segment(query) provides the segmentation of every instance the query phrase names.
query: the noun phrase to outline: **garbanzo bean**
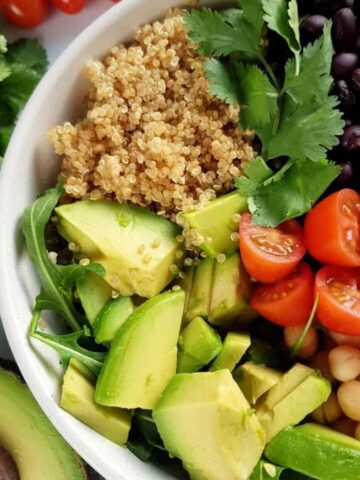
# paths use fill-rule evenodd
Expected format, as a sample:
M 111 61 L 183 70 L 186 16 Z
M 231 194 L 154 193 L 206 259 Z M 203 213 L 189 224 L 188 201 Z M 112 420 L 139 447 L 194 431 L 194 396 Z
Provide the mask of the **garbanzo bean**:
M 318 337 L 316 329 L 310 328 L 305 336 L 301 346 L 296 355 L 298 357 L 303 359 L 307 359 L 313 356 L 317 350 L 318 344 Z M 284 337 L 286 345 L 290 350 L 294 346 L 299 338 L 300 338 L 303 331 L 303 327 L 295 326 L 293 327 L 286 327 L 284 330 Z
M 354 436 L 354 434 L 356 426 L 356 422 L 348 418 L 344 417 L 332 423 L 331 426 L 333 429 L 339 432 L 349 436 Z
M 356 422 L 360 422 L 360 381 L 352 380 L 353 381 L 344 382 L 339 388 L 337 393 L 339 404 L 341 408 L 345 415 Z
M 332 374 L 337 380 L 345 382 L 355 379 L 360 373 L 360 350 L 355 347 L 347 345 L 341 345 L 336 347 L 329 352 L 329 366 Z

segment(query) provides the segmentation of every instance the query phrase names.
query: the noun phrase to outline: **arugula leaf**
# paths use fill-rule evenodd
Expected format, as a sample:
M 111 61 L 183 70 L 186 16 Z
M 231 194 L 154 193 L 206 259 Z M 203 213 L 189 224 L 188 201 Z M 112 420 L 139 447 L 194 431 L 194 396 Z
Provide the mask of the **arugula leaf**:
M 72 300 L 72 293 L 71 288 L 75 281 L 87 271 L 92 271 L 101 276 L 105 274 L 105 270 L 102 266 L 95 264 L 84 266 L 73 265 L 69 266 L 63 266 L 55 265 L 49 258 L 45 242 L 45 228 L 57 203 L 63 192 L 63 187 L 60 185 L 55 188 L 49 190 L 25 210 L 22 222 L 22 230 L 25 237 L 28 253 L 31 260 L 37 271 L 41 281 L 42 289 L 36 300 L 35 311 L 40 311 L 46 309 L 54 310 L 61 315 L 72 329 L 76 331 L 80 330 L 83 322 L 82 316 L 75 310 Z
M 274 227 L 288 219 L 294 218 L 303 214 L 310 210 L 313 204 L 321 195 L 335 178 L 340 174 L 340 168 L 331 162 L 324 160 L 317 162 L 313 162 L 309 160 L 299 160 L 297 161 L 288 161 L 286 165 L 278 173 L 264 181 L 248 199 L 248 205 L 253 217 L 253 223 L 260 225 Z
M 240 124 L 243 129 L 254 129 L 270 123 L 275 116 L 277 109 L 278 94 L 276 90 L 265 73 L 256 65 L 247 65 L 237 64 L 236 69 L 239 80 L 240 98 L 240 103 L 248 107 L 241 109 L 240 116 Z
M 146 440 L 143 435 L 138 425 L 133 423 L 129 434 L 129 438 L 127 444 L 127 448 L 138 458 L 142 461 L 145 462 L 149 461 L 152 456 L 154 449 Z
M 314 161 L 326 157 L 327 149 L 330 149 L 339 143 L 339 136 L 343 133 L 344 122 L 342 119 L 342 113 L 336 109 L 339 103 L 337 97 L 331 96 L 326 98 L 321 105 L 316 106 L 314 111 L 314 104 L 307 104 L 299 105 L 291 115 L 283 117 L 277 134 L 270 139 L 266 149 L 267 159 L 271 159 L 280 156 L 287 156 L 293 158 L 307 158 Z
M 244 169 L 244 174 L 240 177 L 235 178 L 235 184 L 239 191 L 239 193 L 245 196 L 250 196 L 254 194 L 259 185 L 260 185 L 267 179 L 275 173 L 267 165 L 261 156 L 256 156 L 248 163 Z
M 215 59 L 207 59 L 204 64 L 206 76 L 210 83 L 209 90 L 215 97 L 229 104 L 239 104 L 241 100 L 239 92 L 239 84 L 237 79 L 231 70 L 220 61 Z
M 296 0 L 290 0 L 289 5 L 287 0 L 262 0 L 262 5 L 265 13 L 264 18 L 270 29 L 276 32 L 286 40 L 295 57 L 296 67 L 296 72 L 298 73 L 300 66 L 300 53 L 301 47 L 300 42 L 299 23 L 297 3 Z
M 249 480 L 280 480 L 282 472 L 284 472 L 285 468 L 277 466 L 271 463 L 264 460 L 260 460 L 251 475 Z
M 167 451 L 165 447 L 158 431 L 155 423 L 152 417 L 151 411 L 141 410 L 135 414 L 134 420 L 138 426 L 143 435 L 146 440 L 151 446 L 155 448 L 163 451 Z
M 205 9 L 187 11 L 184 15 L 185 26 L 188 31 L 188 36 L 198 47 L 198 53 L 202 55 L 212 56 L 221 56 L 228 55 L 234 52 L 245 52 L 258 54 L 259 50 L 259 39 L 256 31 L 243 15 L 235 15 L 227 14 L 226 20 L 219 12 L 206 8 Z
M 62 365 L 66 366 L 71 358 L 75 358 L 83 363 L 96 375 L 98 375 L 102 366 L 105 356 L 105 352 L 97 352 L 88 350 L 79 345 L 79 340 L 85 336 L 84 330 L 62 335 L 54 335 L 39 331 L 38 328 L 41 312 L 36 310 L 33 316 L 30 328 L 30 336 L 48 345 L 60 353 Z
M 322 36 L 312 44 L 305 48 L 302 55 L 300 73 L 296 75 L 294 60 L 290 60 L 285 67 L 286 75 L 284 85 L 284 90 L 291 98 L 296 103 L 302 104 L 312 102 L 315 100 L 321 102 L 327 99 L 333 80 L 330 74 L 333 53 L 334 53 L 331 36 L 331 22 L 327 22 L 324 27 Z

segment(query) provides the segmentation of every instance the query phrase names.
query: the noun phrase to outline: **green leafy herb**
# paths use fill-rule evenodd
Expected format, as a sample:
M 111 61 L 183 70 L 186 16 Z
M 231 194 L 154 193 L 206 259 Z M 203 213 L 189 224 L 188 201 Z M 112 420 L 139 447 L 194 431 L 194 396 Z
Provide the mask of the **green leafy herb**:
M 0 34 L 0 157 L 4 154 L 6 148 L 17 117 L 23 107 L 40 79 L 45 72 L 47 65 L 46 54 L 35 39 L 20 40 L 8 46 L 5 37 Z
M 48 191 L 25 210 L 22 222 L 22 229 L 26 241 L 28 253 L 31 260 L 37 271 L 41 281 L 42 289 L 36 300 L 34 310 L 40 312 L 43 310 L 53 310 L 63 317 L 72 330 L 77 331 L 81 330 L 84 320 L 74 307 L 72 300 L 72 287 L 77 280 L 89 270 L 101 276 L 105 274 L 104 268 L 100 265 L 96 264 L 92 264 L 85 266 L 76 265 L 64 266 L 55 265 L 49 258 L 45 242 L 45 228 L 57 203 L 63 192 L 62 185 Z
M 134 419 L 147 442 L 153 447 L 162 451 L 166 451 L 165 447 L 159 434 L 155 423 L 153 419 L 150 411 L 140 410 L 135 415 Z
M 61 335 L 55 335 L 39 331 L 38 326 L 41 312 L 39 310 L 35 310 L 30 328 L 30 336 L 48 345 L 57 351 L 60 355 L 62 364 L 66 366 L 71 358 L 75 358 L 83 363 L 96 375 L 100 372 L 104 359 L 106 353 L 87 350 L 80 345 L 78 341 L 86 336 L 86 332 L 82 330 L 73 333 Z
M 209 59 L 204 63 L 207 78 L 209 79 L 210 83 L 209 89 L 212 94 L 226 103 L 231 104 L 237 104 L 241 103 L 241 99 L 238 80 L 234 72 L 217 59 Z
M 325 160 L 317 162 L 306 160 L 289 162 L 278 172 L 262 181 L 257 181 L 256 177 L 259 173 L 259 162 L 252 160 L 247 167 L 246 178 L 242 177 L 236 181 L 240 192 L 248 195 L 249 208 L 253 216 L 253 220 L 256 224 L 274 227 L 285 220 L 297 217 L 307 212 L 323 192 L 340 173 L 340 168 L 331 162 Z
M 319 294 L 317 293 L 315 297 L 314 304 L 312 309 L 308 320 L 305 326 L 301 335 L 293 347 L 291 351 L 291 356 L 296 356 L 303 343 L 304 340 L 314 320 L 319 301 Z
M 246 354 L 246 360 L 252 362 L 256 364 L 265 365 L 271 368 L 281 368 L 283 365 L 282 359 L 278 347 L 266 340 L 260 339 L 252 339 L 251 344 Z

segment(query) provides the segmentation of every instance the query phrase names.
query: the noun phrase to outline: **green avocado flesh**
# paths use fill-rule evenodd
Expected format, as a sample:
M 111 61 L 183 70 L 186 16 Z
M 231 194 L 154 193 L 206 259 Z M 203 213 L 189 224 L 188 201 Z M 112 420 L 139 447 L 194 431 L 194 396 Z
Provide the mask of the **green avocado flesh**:
M 215 372 L 180 374 L 176 375 L 170 382 L 153 412 L 153 418 L 164 443 L 170 454 L 181 459 L 192 480 L 247 480 L 260 458 L 265 444 L 265 437 L 264 432 L 250 406 L 241 392 L 228 370 L 222 370 Z
M 203 236 L 205 240 L 201 247 L 210 257 L 215 258 L 221 253 L 230 253 L 238 248 L 237 241 L 231 240 L 231 233 L 238 231 L 238 223 L 234 222 L 234 215 L 245 211 L 247 207 L 247 198 L 240 196 L 236 191 L 209 202 L 203 209 L 184 214 L 184 216 L 190 227 L 194 229 Z M 206 240 L 211 238 L 211 241 Z
M 281 372 L 262 365 L 257 365 L 251 362 L 247 362 L 234 371 L 234 378 L 237 383 L 250 404 L 255 404 L 258 399 L 272 387 L 279 382 L 282 376 Z
M 180 373 L 189 373 L 197 371 L 212 361 L 219 353 L 222 347 L 222 342 L 220 337 L 213 328 L 208 325 L 201 317 L 197 317 L 181 332 L 178 344 L 178 350 L 177 372 Z
M 229 369 L 231 372 L 239 362 L 250 346 L 251 342 L 250 335 L 231 332 L 226 335 L 226 336 L 220 353 L 214 361 L 211 366 L 209 370 L 212 371 L 224 369 Z
M 176 374 L 177 354 L 177 345 L 183 313 L 185 298 L 184 291 L 179 291 L 160 294 L 144 303 L 137 308 L 118 331 L 114 338 L 97 381 L 95 399 L 98 404 L 115 407 L 152 409 L 169 381 Z
M 105 305 L 99 314 L 95 322 L 94 327 L 95 341 L 98 343 L 107 343 L 112 341 L 115 335 L 118 330 L 128 318 L 134 310 L 134 303 L 130 297 L 119 297 L 119 298 L 111 300 Z
M 80 459 L 57 432 L 38 405 L 26 385 L 22 384 L 15 375 L 0 368 L 0 444 L 10 455 L 15 463 L 21 480 L 84 480 L 86 476 Z
M 211 324 L 223 327 L 227 327 L 235 323 L 244 326 L 257 315 L 251 310 L 248 303 L 250 295 L 250 279 L 243 266 L 239 254 L 236 252 L 227 257 L 223 263 L 216 262 L 211 297 L 208 319 Z
M 111 297 L 112 293 L 112 289 L 108 283 L 102 278 L 91 272 L 89 272 L 77 281 L 76 286 L 77 292 L 83 308 L 84 308 L 85 314 L 91 325 L 93 325 L 97 316 L 106 303 Z
M 305 424 L 300 426 L 286 429 L 279 433 L 268 445 L 265 452 L 266 457 L 273 462 L 285 467 L 289 468 L 318 480 L 359 480 L 360 476 L 360 442 L 350 437 L 318 424 Z
M 59 220 L 59 232 L 67 241 L 72 242 L 79 246 L 81 253 L 94 262 L 102 264 L 106 270 L 106 281 L 115 289 L 125 296 L 136 294 L 143 297 L 150 298 L 162 291 L 173 278 L 171 271 L 171 266 L 179 263 L 178 255 L 182 247 L 175 239 L 179 233 L 179 229 L 176 225 L 156 214 L 143 208 L 131 205 L 114 203 L 107 201 L 97 201 L 85 200 L 61 206 L 56 209 Z
M 127 441 L 131 423 L 131 416 L 130 412 L 125 410 L 97 405 L 94 400 L 96 379 L 90 370 L 80 362 L 71 358 L 63 380 L 61 402 L 61 407 L 76 418 L 105 437 L 121 446 L 125 445 Z
M 266 433 L 266 438 L 268 442 L 286 427 L 296 425 L 327 400 L 331 393 L 331 387 L 330 382 L 319 374 L 314 370 L 301 364 L 297 364 L 286 373 L 279 380 L 260 400 L 258 405 L 256 405 L 256 411 L 258 418 Z
M 185 320 L 189 321 L 198 316 L 207 317 L 209 312 L 213 280 L 214 276 L 215 261 L 209 258 L 200 262 L 195 270 L 188 304 L 185 315 Z

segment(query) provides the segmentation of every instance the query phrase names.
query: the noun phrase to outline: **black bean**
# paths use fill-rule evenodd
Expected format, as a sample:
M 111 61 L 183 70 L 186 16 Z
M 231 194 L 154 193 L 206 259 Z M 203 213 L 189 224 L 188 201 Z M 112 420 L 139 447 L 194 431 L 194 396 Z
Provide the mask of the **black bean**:
M 352 73 L 351 81 L 352 87 L 356 93 L 360 94 L 360 68 L 356 68 Z
M 327 16 L 329 18 L 333 16 L 339 9 L 344 8 L 352 8 L 354 4 L 354 0 L 312 0 L 308 2 L 308 7 L 306 12 L 310 12 L 315 14 L 319 14 Z M 300 1 L 300 5 L 303 3 Z
M 337 180 L 340 182 L 346 182 L 348 181 L 352 178 L 353 174 L 353 167 L 351 162 L 349 161 L 345 161 L 339 164 L 342 170 L 342 172 L 340 175 Z
M 322 33 L 324 26 L 328 19 L 324 16 L 320 15 L 312 15 L 307 17 L 302 24 L 301 31 L 302 35 L 304 39 L 304 43 L 312 42 L 319 38 Z
M 360 125 L 354 125 L 346 128 L 342 137 L 341 142 L 342 147 L 348 151 L 352 151 L 359 150 L 360 148 Z
M 358 55 L 353 53 L 340 53 L 333 56 L 332 69 L 332 73 L 335 79 L 346 79 L 350 78 L 353 70 L 357 67 L 358 63 Z
M 337 80 L 335 86 L 335 90 L 338 96 L 339 96 L 341 109 L 345 112 L 349 111 L 350 110 L 354 107 L 356 99 L 354 94 L 345 80 Z
M 356 37 L 356 18 L 353 12 L 350 8 L 343 8 L 334 15 L 333 20 L 332 35 L 336 51 L 341 52 L 348 51 L 352 51 L 355 49 Z

